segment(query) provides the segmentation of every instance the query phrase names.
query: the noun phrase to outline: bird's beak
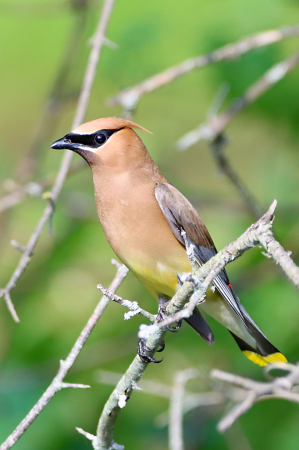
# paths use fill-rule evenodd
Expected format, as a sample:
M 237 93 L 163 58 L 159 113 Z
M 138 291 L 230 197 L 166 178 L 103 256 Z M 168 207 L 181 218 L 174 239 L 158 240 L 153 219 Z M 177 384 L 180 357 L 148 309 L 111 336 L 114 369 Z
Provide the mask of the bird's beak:
M 73 144 L 70 140 L 65 137 L 62 138 L 54 142 L 51 146 L 52 149 L 67 149 L 75 151 L 78 149 L 78 145 L 74 143 Z

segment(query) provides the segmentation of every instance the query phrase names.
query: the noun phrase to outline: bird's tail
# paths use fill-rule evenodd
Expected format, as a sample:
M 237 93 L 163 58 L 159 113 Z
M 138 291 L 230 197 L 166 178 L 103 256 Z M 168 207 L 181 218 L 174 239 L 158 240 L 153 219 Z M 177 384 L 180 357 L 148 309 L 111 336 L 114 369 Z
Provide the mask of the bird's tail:
M 213 333 L 210 327 L 197 308 L 195 308 L 192 315 L 188 318 L 185 318 L 185 320 L 203 339 L 206 342 L 210 345 L 213 345 L 215 340 Z
M 258 348 L 254 348 L 230 331 L 230 332 L 241 350 L 246 357 L 254 363 L 264 367 L 270 363 L 281 362 L 287 362 L 287 360 L 283 354 L 275 347 L 274 347 L 262 333 L 257 337 L 257 330 L 256 328 L 254 337 Z
M 240 312 L 242 316 L 242 320 L 252 338 L 254 339 L 255 343 L 254 347 L 241 338 L 230 331 L 235 340 L 242 351 L 246 357 L 254 363 L 264 367 L 270 363 L 281 362 L 287 362 L 287 360 L 283 354 L 271 343 L 251 318 L 240 301 L 233 289 L 231 289 L 231 293 L 232 293 Z

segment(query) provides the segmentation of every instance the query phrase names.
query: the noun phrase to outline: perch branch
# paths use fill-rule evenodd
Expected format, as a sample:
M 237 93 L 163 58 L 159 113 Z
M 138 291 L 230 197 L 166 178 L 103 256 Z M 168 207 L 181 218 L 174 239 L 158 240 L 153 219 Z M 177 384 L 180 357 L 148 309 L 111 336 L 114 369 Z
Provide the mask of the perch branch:
M 19 261 L 18 265 L 4 289 L 0 290 L 0 298 L 3 297 L 15 321 L 19 323 L 19 319 L 12 303 L 10 295 L 11 290 L 15 287 L 19 279 L 26 269 L 30 261 L 30 256 L 33 252 L 36 246 L 45 225 L 53 216 L 55 210 L 55 206 L 68 174 L 69 169 L 73 155 L 72 152 L 67 150 L 64 154 L 56 179 L 49 197 L 49 201 L 38 223 L 27 244 L 24 252 Z M 105 43 L 105 33 L 112 10 L 115 0 L 106 0 L 103 6 L 95 35 L 92 41 L 92 46 L 80 95 L 76 112 L 72 127 L 72 129 L 76 128 L 83 122 L 87 108 L 100 55 L 102 47 Z
M 76 385 L 62 382 L 73 365 L 75 361 L 100 317 L 111 300 L 104 296 L 98 304 L 79 337 L 65 360 L 60 360 L 60 367 L 55 377 L 45 392 L 27 415 L 13 432 L 0 447 L 0 450 L 8 450 L 15 444 L 34 421 L 47 404 L 56 393 L 63 388 L 69 387 L 86 388 L 90 386 Z M 129 271 L 124 265 L 117 269 L 117 273 L 108 290 L 114 293 L 123 281 Z
M 137 386 L 137 384 L 147 367 L 148 363 L 143 362 L 137 354 L 133 361 L 116 386 L 105 405 L 98 424 L 97 431 L 97 437 L 96 444 L 93 443 L 95 450 L 107 450 L 112 448 L 112 445 L 117 446 L 113 439 L 113 433 L 116 420 L 120 409 L 124 407 L 132 392 Z M 179 295 L 174 296 L 167 306 L 167 313 L 173 315 L 177 313 L 184 303 L 189 298 L 192 293 L 192 289 L 190 289 L 190 282 L 187 280 L 179 290 Z M 153 356 L 156 350 L 162 341 L 166 332 L 166 328 L 156 327 L 156 332 L 147 338 L 145 344 L 149 355 Z
M 266 46 L 279 41 L 288 37 L 299 35 L 299 24 L 292 27 L 287 27 L 277 30 L 271 30 L 254 35 L 232 44 L 226 45 L 208 54 L 189 59 L 147 79 L 133 87 L 121 91 L 119 95 L 108 100 L 109 106 L 121 105 L 124 110 L 131 111 L 135 109 L 141 96 L 152 91 L 197 68 L 201 68 L 210 64 L 222 61 L 230 61 L 238 58 L 249 51 Z

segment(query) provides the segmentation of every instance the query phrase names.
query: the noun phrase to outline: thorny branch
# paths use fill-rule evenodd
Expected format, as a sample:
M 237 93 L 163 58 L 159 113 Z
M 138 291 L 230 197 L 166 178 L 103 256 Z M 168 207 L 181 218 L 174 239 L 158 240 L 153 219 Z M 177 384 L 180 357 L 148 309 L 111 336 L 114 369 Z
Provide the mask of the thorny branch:
M 0 298 L 3 297 L 6 302 L 10 312 L 15 321 L 20 322 L 10 297 L 10 292 L 16 285 L 19 279 L 26 269 L 31 259 L 31 255 L 35 248 L 43 230 L 46 224 L 53 217 L 56 203 L 67 177 L 73 154 L 67 150 L 64 154 L 57 176 L 50 194 L 48 203 L 37 225 L 28 242 L 16 268 L 5 288 L 0 291 Z M 106 0 L 103 6 L 95 35 L 92 41 L 92 45 L 83 83 L 72 128 L 73 129 L 77 127 L 83 122 L 88 105 L 89 100 L 102 47 L 106 41 L 105 34 L 115 0 Z
M 45 392 L 27 415 L 13 432 L 0 447 L 0 450 L 9 450 L 20 438 L 37 417 L 54 395 L 60 390 L 67 387 L 82 388 L 89 388 L 89 386 L 83 385 L 75 385 L 68 383 L 64 383 L 63 381 L 70 370 L 96 324 L 111 300 L 109 298 L 104 296 L 98 304 L 96 308 L 87 323 L 66 359 L 60 361 L 60 367 L 55 377 Z M 123 281 L 129 270 L 124 266 L 120 266 L 114 279 L 108 290 L 114 293 Z
M 243 97 L 236 99 L 228 109 L 224 113 L 214 116 L 206 123 L 201 125 L 196 129 L 186 134 L 176 143 L 179 150 L 185 150 L 189 148 L 200 140 L 206 140 L 211 142 L 221 135 L 228 124 L 240 111 L 251 104 L 255 101 L 289 73 L 296 68 L 299 63 L 299 53 L 297 52 L 280 63 L 278 63 L 271 67 L 261 78 L 248 88 Z
M 273 381 L 263 382 L 259 382 L 246 378 L 218 370 L 212 370 L 211 377 L 213 378 L 237 387 L 243 389 L 243 399 L 218 423 L 218 430 L 222 432 L 226 431 L 239 417 L 245 413 L 257 402 L 262 400 L 275 398 L 284 399 L 292 402 L 299 403 L 299 395 L 298 391 L 299 381 L 299 365 L 294 365 L 286 363 L 277 363 L 269 365 L 265 370 L 267 374 L 272 369 L 278 369 L 289 372 L 289 374 L 283 377 L 274 378 Z
M 109 106 L 121 105 L 125 111 L 134 111 L 141 96 L 150 92 L 197 68 L 201 68 L 209 64 L 216 63 L 222 61 L 230 61 L 238 58 L 249 51 L 266 46 L 284 39 L 288 37 L 299 35 L 299 24 L 292 27 L 287 27 L 277 30 L 272 30 L 260 33 L 246 38 L 235 43 L 226 45 L 208 54 L 189 59 L 183 62 L 149 78 L 133 87 L 125 89 L 118 95 L 108 100 Z

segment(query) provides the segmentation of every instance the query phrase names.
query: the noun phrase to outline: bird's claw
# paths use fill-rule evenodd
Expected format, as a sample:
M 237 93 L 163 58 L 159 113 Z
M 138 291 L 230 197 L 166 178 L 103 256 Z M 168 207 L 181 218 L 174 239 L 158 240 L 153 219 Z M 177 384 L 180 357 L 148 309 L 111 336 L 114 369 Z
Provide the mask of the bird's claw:
M 182 324 L 182 320 L 178 320 L 180 321 L 176 322 L 176 325 L 172 327 L 171 325 L 167 325 L 166 327 L 169 331 L 173 332 L 177 332 L 180 328 Z
M 159 304 L 159 308 L 157 317 L 157 321 L 158 323 L 161 322 L 167 318 L 166 314 L 165 313 L 167 305 L 167 302 L 160 302 Z M 182 320 L 178 320 L 180 321 L 176 322 L 176 325 L 172 326 L 173 325 L 167 325 L 166 328 L 171 332 L 177 332 L 181 326 L 182 322 Z
M 158 363 L 162 362 L 163 359 L 159 360 L 157 360 L 153 357 L 147 354 L 147 352 L 149 352 L 152 350 L 150 348 L 146 346 L 146 340 L 144 339 L 140 339 L 138 344 L 138 348 L 137 352 L 142 362 L 147 363 L 153 362 L 154 363 Z M 163 351 L 165 346 L 164 341 L 163 341 L 161 345 L 162 348 L 159 350 L 157 351 Z
M 165 348 L 165 341 L 163 340 L 160 345 L 161 345 L 161 347 L 159 350 L 155 350 L 158 352 L 162 352 Z

